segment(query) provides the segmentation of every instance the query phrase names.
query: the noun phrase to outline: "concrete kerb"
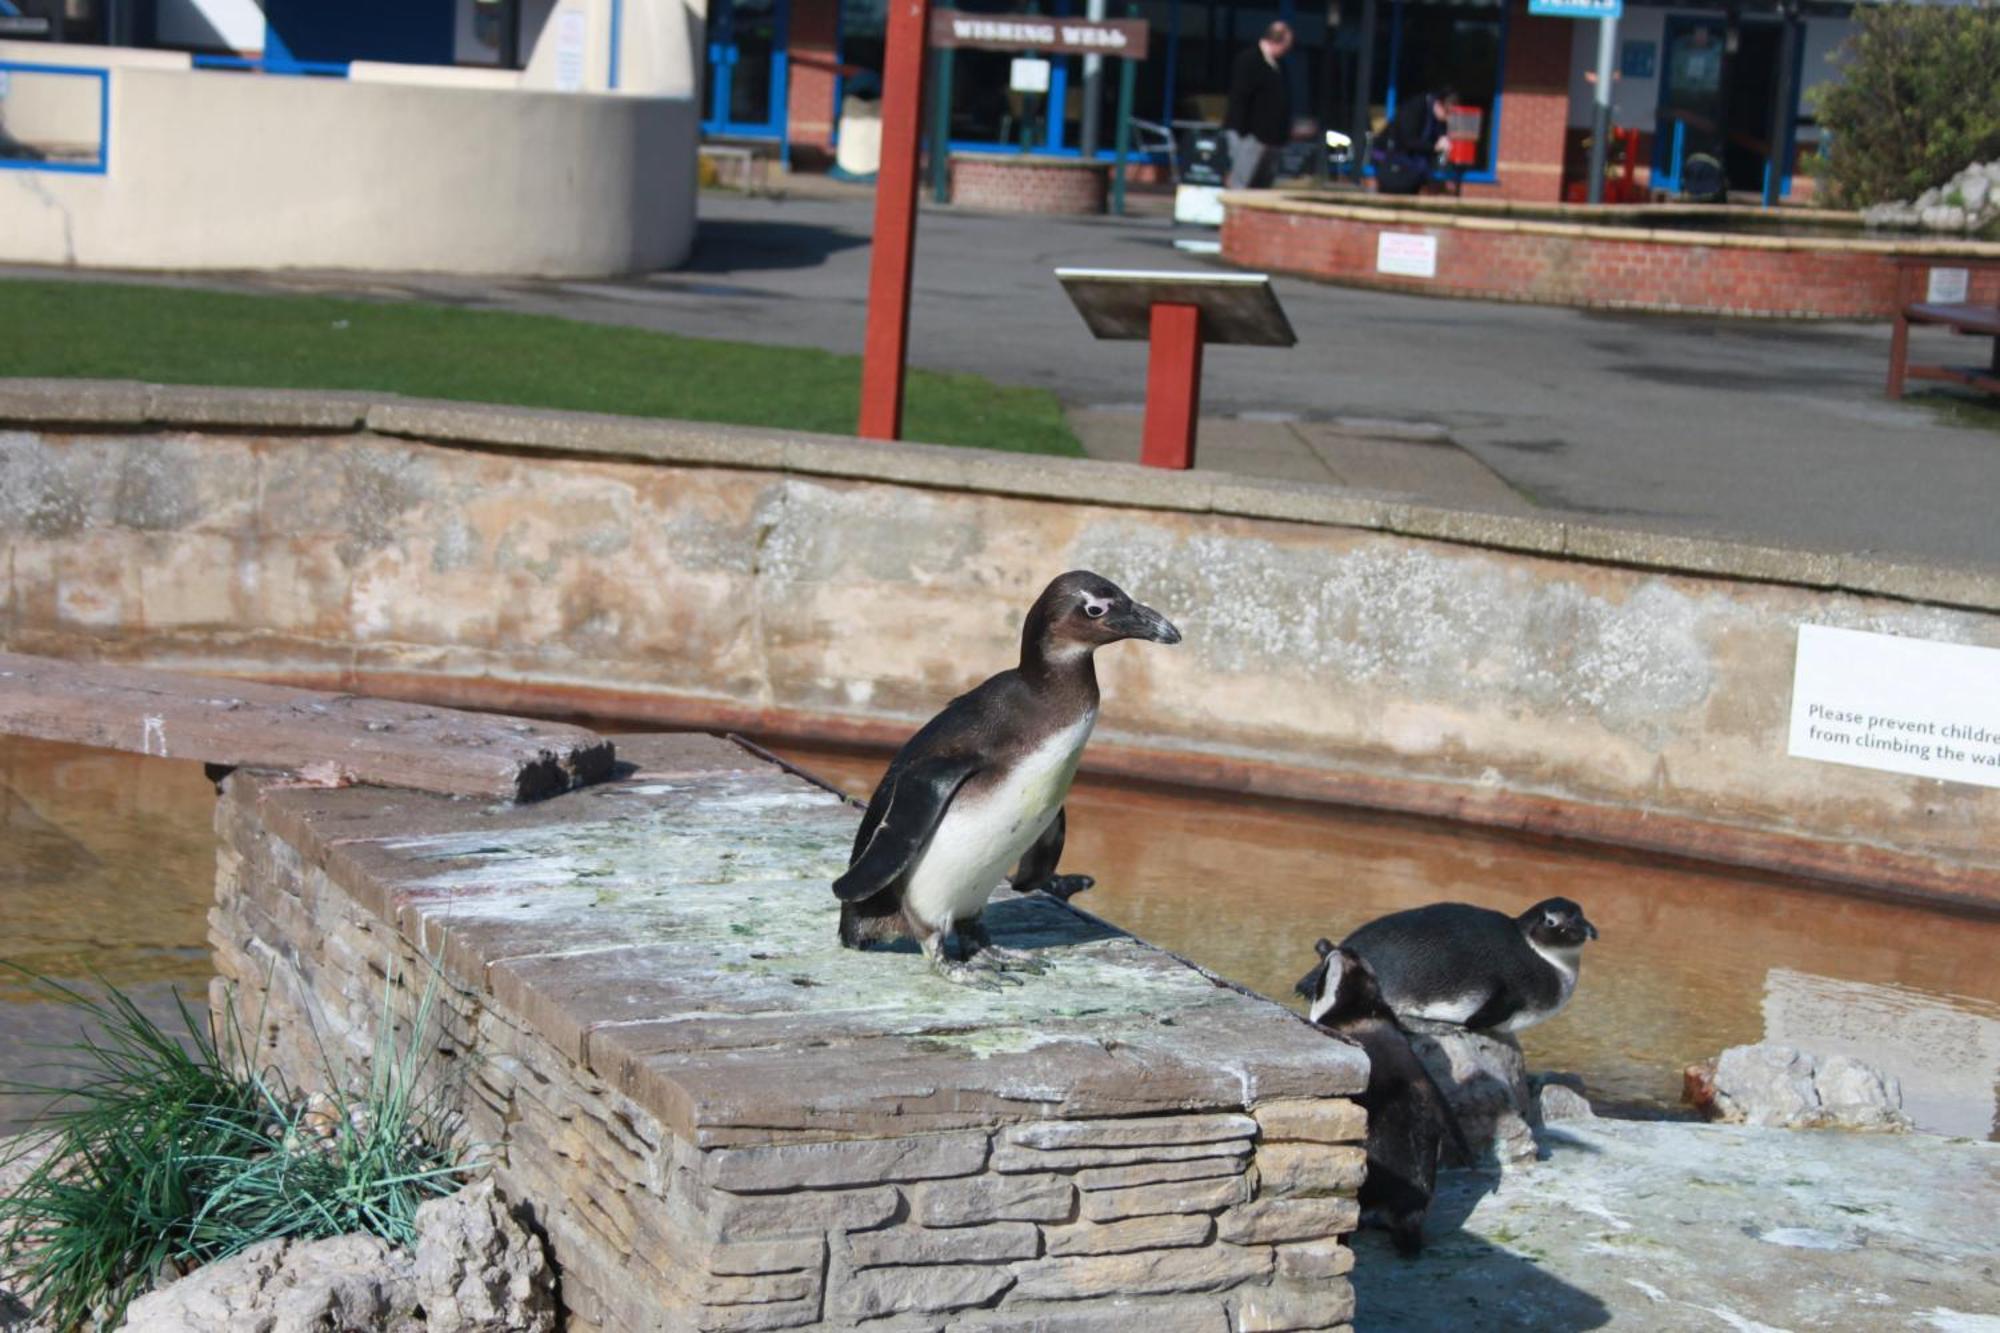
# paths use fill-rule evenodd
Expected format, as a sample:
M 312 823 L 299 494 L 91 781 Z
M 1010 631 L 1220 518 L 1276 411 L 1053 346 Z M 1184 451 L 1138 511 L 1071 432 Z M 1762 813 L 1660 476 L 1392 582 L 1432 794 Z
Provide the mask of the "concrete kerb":
M 856 439 L 808 433 L 556 410 L 307 391 L 156 386 L 126 381 L 0 379 L 0 425 L 62 425 L 101 430 L 194 425 L 244 431 L 357 430 L 454 446 L 681 465 L 780 470 L 797 474 L 1147 509 L 1199 512 L 1383 532 L 1455 544 L 1655 570 L 1842 591 L 1976 611 L 2000 611 L 2000 569 L 1923 565 L 1800 548 L 1778 548 L 1703 537 L 1444 508 L 1351 489 L 1145 468 L 1134 464 Z

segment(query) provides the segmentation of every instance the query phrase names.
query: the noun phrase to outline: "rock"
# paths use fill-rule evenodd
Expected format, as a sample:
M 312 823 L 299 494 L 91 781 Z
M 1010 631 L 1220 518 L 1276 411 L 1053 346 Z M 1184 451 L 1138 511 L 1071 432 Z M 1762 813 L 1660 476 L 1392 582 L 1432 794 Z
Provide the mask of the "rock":
M 1533 1092 L 1537 1123 L 1541 1125 L 1596 1118 L 1596 1113 L 1585 1095 L 1581 1077 L 1573 1074 L 1547 1073 L 1533 1076 L 1530 1081 Z
M 1454 1162 L 1456 1154 L 1447 1143 L 1445 1162 L 1449 1165 L 1478 1165 L 1490 1162 L 1505 1166 L 1532 1160 L 1536 1154 L 1531 1118 L 1534 1105 L 1519 1044 L 1510 1034 L 1473 1032 L 1456 1025 L 1413 1020 L 1407 1024 L 1411 1045 L 1442 1090 L 1476 1159 L 1471 1163 Z
M 925 1226 L 948 1227 L 1006 1220 L 1038 1222 L 1059 1222 L 1068 1220 L 1074 1212 L 1074 1189 L 1067 1179 L 1051 1175 L 998 1177 L 989 1175 L 920 1184 L 912 1192 L 912 1210 L 918 1220 Z
M 1686 1079 L 1688 1099 L 1712 1119 L 1789 1128 L 1835 1127 L 1895 1131 L 1907 1130 L 1911 1124 L 1903 1112 L 1899 1081 L 1845 1055 L 1820 1056 L 1789 1046 L 1769 1043 L 1728 1048 L 1711 1066 L 1691 1066 Z
M 418 1208 L 415 1219 L 417 1234 L 413 1272 L 416 1298 L 424 1311 L 428 1333 L 548 1333 L 555 1328 L 557 1308 L 552 1268 L 542 1242 L 511 1214 L 497 1194 L 489 1176 L 449 1197 L 428 1202 Z
M 1881 202 L 1863 210 L 1863 222 L 1870 227 L 1916 227 L 1945 232 L 1979 231 L 2000 217 L 2000 161 L 1970 165 L 1943 185 L 1926 190 L 1914 200 Z
M 1286 1099 L 1259 1104 L 1254 1111 L 1262 1142 L 1302 1142 L 1335 1143 L 1360 1142 L 1366 1137 L 1366 1116 L 1357 1102 L 1344 1098 L 1329 1098 L 1316 1100 Z
M 1214 1234 L 1214 1223 L 1206 1214 L 1186 1215 L 1169 1214 L 1101 1224 L 1086 1222 L 1045 1229 L 1046 1254 L 1052 1257 L 1120 1253 L 1177 1248 L 1206 1244 Z
M 374 1236 L 350 1235 L 315 1241 L 272 1240 L 203 1267 L 131 1304 L 123 1327 L 129 1333 L 208 1333 L 223 1329 L 255 1333 L 356 1333 L 362 1330 L 413 1333 L 425 1327 L 417 1313 L 409 1256 Z

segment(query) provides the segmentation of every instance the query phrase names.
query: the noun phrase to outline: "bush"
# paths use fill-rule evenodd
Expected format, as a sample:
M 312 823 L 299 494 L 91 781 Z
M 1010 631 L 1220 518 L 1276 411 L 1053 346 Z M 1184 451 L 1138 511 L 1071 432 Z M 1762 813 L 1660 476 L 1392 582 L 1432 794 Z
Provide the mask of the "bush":
M 409 1043 L 396 1042 L 392 1013 L 382 1014 L 368 1085 L 356 1094 L 299 1096 L 274 1072 L 249 1068 L 232 1014 L 216 1025 L 178 1001 L 182 1033 L 167 1032 L 114 987 L 99 998 L 45 979 L 36 982 L 81 1013 L 96 1032 L 71 1047 L 67 1068 L 83 1077 L 72 1089 L 41 1088 L 56 1100 L 0 1158 L 15 1163 L 42 1156 L 18 1190 L 0 1200 L 0 1253 L 42 1321 L 60 1330 L 117 1326 L 127 1305 L 156 1282 L 281 1236 L 313 1239 L 363 1231 L 407 1245 L 419 1203 L 456 1191 L 463 1170 L 448 1147 L 455 1127 L 441 1089 L 421 1093 L 428 1059 L 423 1041 L 437 982 L 423 996 Z M 343 1086 L 329 1065 L 327 1086 Z
M 1831 138 L 1822 171 L 1838 204 L 1853 207 L 1911 198 L 1942 184 L 1969 165 L 2000 157 L 2000 5 L 1991 0 L 1961 5 L 1866 4 L 1853 10 L 1856 30 L 1836 56 L 1839 79 L 1816 90 L 1814 113 Z

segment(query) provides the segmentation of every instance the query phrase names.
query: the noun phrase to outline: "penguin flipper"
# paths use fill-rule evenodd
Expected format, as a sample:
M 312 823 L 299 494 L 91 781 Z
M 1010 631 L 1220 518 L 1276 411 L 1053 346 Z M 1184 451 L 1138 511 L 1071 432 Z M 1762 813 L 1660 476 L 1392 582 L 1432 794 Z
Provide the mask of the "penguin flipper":
M 907 871 L 926 847 L 959 788 L 979 769 L 981 761 L 975 756 L 936 756 L 911 763 L 896 774 L 882 814 L 864 845 L 858 850 L 846 872 L 832 884 L 835 894 L 844 902 L 864 901 L 888 887 Z

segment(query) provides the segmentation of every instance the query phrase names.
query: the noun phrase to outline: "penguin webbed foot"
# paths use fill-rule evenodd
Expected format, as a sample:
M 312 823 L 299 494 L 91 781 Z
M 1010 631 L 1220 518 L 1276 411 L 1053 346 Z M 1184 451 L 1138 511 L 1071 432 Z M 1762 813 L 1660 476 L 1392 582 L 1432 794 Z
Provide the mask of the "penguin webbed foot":
M 1017 887 L 1022 892 L 1040 891 L 1065 902 L 1076 895 L 1093 887 L 1095 882 L 1092 876 L 1081 874 L 1050 875 L 1037 883 Z
M 1003 974 L 1016 973 L 1042 975 L 1048 972 L 1050 965 L 1032 953 L 987 944 L 981 946 L 969 955 L 968 961 L 975 965 L 989 968 Z M 1019 985 L 1018 979 L 1010 976 L 1006 979 Z
M 988 991 L 999 991 L 1005 986 L 1021 984 L 1020 979 L 1003 973 L 990 964 L 983 964 L 971 958 L 961 959 L 953 958 L 945 947 L 945 937 L 941 932 L 922 938 L 921 948 L 934 974 L 950 983 Z

